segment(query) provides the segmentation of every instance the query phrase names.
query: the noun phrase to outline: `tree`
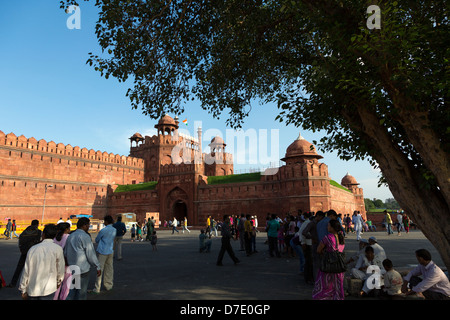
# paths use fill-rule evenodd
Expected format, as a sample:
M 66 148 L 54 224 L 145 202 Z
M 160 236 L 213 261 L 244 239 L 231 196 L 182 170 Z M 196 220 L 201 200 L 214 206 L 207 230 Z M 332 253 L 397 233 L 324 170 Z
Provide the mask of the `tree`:
M 376 208 L 383 208 L 384 206 L 384 204 L 382 200 L 378 199 L 375 199 L 374 198 L 373 203 Z
M 370 211 L 370 210 L 375 208 L 375 204 L 374 203 L 371 199 L 367 198 L 364 198 L 365 207 L 366 211 Z
M 396 200 L 438 250 L 446 266 L 450 269 L 450 134 L 448 16 L 450 1 L 416 0 L 395 1 L 351 0 L 329 1 L 302 0 L 294 1 L 229 0 L 225 1 L 141 1 L 97 0 L 96 5 L 100 10 L 96 33 L 102 52 L 101 56 L 92 53 L 87 62 L 106 77 L 112 76 L 121 81 L 132 80 L 135 85 L 126 92 L 133 108 L 141 108 L 144 114 L 156 119 L 168 112 L 178 114 L 184 111 L 183 103 L 190 99 L 199 99 L 202 107 L 216 117 L 227 111 L 227 124 L 239 128 L 257 100 L 263 105 L 276 101 L 280 112 L 276 119 L 313 131 L 324 130 L 328 133 L 316 145 L 323 151 L 336 150 L 342 159 L 366 159 L 381 171 L 380 183 L 387 183 Z M 368 5 L 378 5 L 381 10 L 381 29 L 368 29 Z M 64 0 L 60 5 L 64 7 L 76 1 Z

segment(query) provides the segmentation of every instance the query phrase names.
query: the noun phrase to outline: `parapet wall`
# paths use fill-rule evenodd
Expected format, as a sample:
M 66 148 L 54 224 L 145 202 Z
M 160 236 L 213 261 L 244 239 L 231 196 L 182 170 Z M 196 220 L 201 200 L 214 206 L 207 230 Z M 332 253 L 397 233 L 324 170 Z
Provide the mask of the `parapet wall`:
M 144 169 L 144 160 L 142 159 L 126 156 L 122 156 L 100 151 L 94 151 L 93 149 L 81 148 L 77 146 L 73 147 L 70 145 L 65 145 L 61 143 L 56 144 L 56 143 L 52 141 L 48 142 L 43 139 L 38 141 L 33 137 L 28 139 L 22 135 L 18 137 L 13 133 L 10 133 L 6 135 L 0 130 L 0 146 L 4 145 L 10 147 L 24 149 L 28 151 L 36 151 L 55 155 L 66 156 L 75 158 L 88 159 L 93 161 L 104 162 L 110 164 L 116 164 Z
M 62 144 L 58 144 L 32 138 L 28 139 L 23 136 L 17 137 L 12 133 L 6 135 L 0 131 L 0 219 L 9 218 L 15 218 L 20 220 L 39 219 L 43 216 L 46 222 L 56 222 L 61 216 L 65 219 L 70 214 L 91 214 L 96 218 L 102 218 L 107 211 L 107 202 L 106 197 L 108 185 L 115 184 L 129 184 L 143 182 L 144 178 L 144 160 L 135 158 L 115 155 Z M 46 204 L 44 211 L 44 196 Z

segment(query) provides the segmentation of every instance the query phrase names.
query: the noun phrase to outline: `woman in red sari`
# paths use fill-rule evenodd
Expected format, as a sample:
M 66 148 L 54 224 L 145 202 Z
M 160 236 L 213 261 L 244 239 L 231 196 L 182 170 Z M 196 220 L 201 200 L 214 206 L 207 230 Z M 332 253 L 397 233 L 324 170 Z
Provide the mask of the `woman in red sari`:
M 315 300 L 344 300 L 344 276 L 345 272 L 339 273 L 326 273 L 318 270 L 317 278 L 314 287 L 312 297 Z M 320 254 L 326 250 L 331 251 L 336 249 L 340 252 L 343 252 L 345 246 L 344 241 L 344 237 L 342 233 L 342 228 L 338 220 L 330 220 L 328 227 L 329 234 L 322 239 L 316 251 Z

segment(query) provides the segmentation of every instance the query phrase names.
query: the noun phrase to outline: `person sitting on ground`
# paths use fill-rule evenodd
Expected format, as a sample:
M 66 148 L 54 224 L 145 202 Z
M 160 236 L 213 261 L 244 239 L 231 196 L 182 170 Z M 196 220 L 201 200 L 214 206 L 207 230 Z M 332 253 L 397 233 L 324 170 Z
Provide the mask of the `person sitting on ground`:
M 373 236 L 368 239 L 369 244 L 374 250 L 374 254 L 378 256 L 382 262 L 384 260 L 387 258 L 386 255 L 385 251 L 378 243 L 376 237 L 373 237 Z
M 376 280 L 374 281 L 380 280 L 379 285 L 384 282 L 383 276 L 386 271 L 385 270 L 382 264 L 382 261 L 379 256 L 374 253 L 374 250 L 370 245 L 365 248 L 365 255 L 363 259 L 357 263 L 355 267 L 351 271 L 352 276 L 365 282 L 359 296 L 367 296 L 371 293 L 373 289 L 377 289 L 378 293 L 380 288 L 377 288 L 376 283 L 375 286 L 367 282 L 369 281 Z M 380 278 L 376 279 L 371 277 L 375 273 L 379 273 Z
M 425 249 L 420 249 L 415 251 L 416 257 L 419 265 L 412 270 L 405 276 L 402 288 L 402 292 L 409 296 L 414 295 L 417 297 L 432 300 L 450 300 L 450 284 L 449 280 L 443 271 L 432 261 L 430 252 Z M 408 290 L 408 285 L 409 283 L 410 290 Z M 418 277 L 422 275 L 422 279 Z
M 391 299 L 396 297 L 400 297 L 402 295 L 402 291 L 401 291 L 403 283 L 403 279 L 400 273 L 393 268 L 393 264 L 391 260 L 385 259 L 382 263 L 384 268 L 386 272 L 384 276 L 384 284 L 382 292 L 384 297 L 387 297 Z
M 205 252 L 210 252 L 210 250 L 212 242 L 213 241 L 209 239 L 207 240 L 205 239 L 209 236 L 207 236 L 204 229 L 201 229 L 200 232 L 201 232 L 199 236 L 200 250 L 199 248 L 200 253 Z

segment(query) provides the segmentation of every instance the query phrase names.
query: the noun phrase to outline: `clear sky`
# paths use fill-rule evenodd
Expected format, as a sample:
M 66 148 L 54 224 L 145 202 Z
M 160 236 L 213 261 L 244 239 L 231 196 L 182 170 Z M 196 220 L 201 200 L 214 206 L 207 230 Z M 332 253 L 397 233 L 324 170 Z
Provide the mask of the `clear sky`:
M 86 63 L 90 52 L 101 54 L 94 31 L 98 15 L 92 1 L 88 2 L 80 1 L 81 17 L 81 29 L 68 29 L 66 23 L 71 16 L 59 8 L 59 0 L 22 0 L 18 1 L 0 1 L 0 130 L 7 134 L 11 132 L 17 135 L 50 141 L 123 155 L 129 155 L 130 142 L 128 138 L 136 132 L 149 135 L 154 134 L 156 121 L 142 114 L 141 110 L 132 110 L 129 100 L 125 95 L 130 84 L 122 83 L 111 77 L 107 80 Z M 187 104 L 185 113 L 179 116 L 180 120 L 188 119 L 188 126 L 180 124 L 186 133 L 196 137 L 196 127 L 201 125 L 203 132 L 203 151 L 207 153 L 209 140 L 216 134 L 221 135 L 228 145 L 227 151 L 234 154 L 235 160 L 244 155 L 235 165 L 235 173 L 253 168 L 268 167 L 263 155 L 270 156 L 272 161 L 282 158 L 287 147 L 301 134 L 308 141 L 318 140 L 325 134 L 320 132 L 312 133 L 274 120 L 278 111 L 275 105 L 254 105 L 250 116 L 246 121 L 243 129 L 248 135 L 255 134 L 258 141 L 248 139 L 245 145 L 239 144 L 238 139 L 227 141 L 232 132 L 225 125 L 226 111 L 219 120 L 213 118 L 194 101 Z M 384 200 L 393 196 L 387 187 L 377 187 L 380 172 L 372 168 L 367 161 L 342 161 L 337 158 L 337 153 L 325 153 L 319 149 L 318 153 L 325 157 L 320 161 L 327 164 L 330 177 L 339 182 L 347 172 L 355 177 L 363 189 L 365 198 L 376 198 Z M 256 146 L 266 142 L 268 146 L 267 152 Z M 266 138 L 261 134 L 265 129 L 267 133 Z M 277 135 L 276 143 L 270 142 Z

